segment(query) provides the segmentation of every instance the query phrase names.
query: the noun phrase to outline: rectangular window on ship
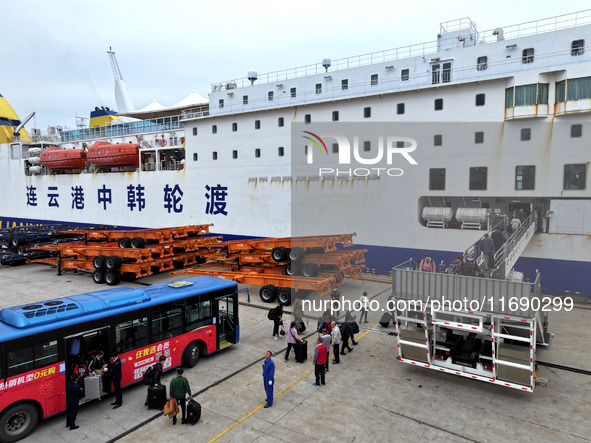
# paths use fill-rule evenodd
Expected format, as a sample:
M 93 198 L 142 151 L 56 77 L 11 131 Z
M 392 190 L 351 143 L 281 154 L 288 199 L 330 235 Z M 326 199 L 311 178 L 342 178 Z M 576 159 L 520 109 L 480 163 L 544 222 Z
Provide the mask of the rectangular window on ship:
M 515 190 L 535 190 L 535 166 L 516 166 L 515 179 Z

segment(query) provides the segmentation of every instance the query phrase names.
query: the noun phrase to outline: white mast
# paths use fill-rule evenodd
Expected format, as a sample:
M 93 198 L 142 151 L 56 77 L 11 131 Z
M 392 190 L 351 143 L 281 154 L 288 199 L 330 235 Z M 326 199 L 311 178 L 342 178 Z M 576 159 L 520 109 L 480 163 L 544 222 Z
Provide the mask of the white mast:
M 115 53 L 110 46 L 108 53 L 112 68 L 115 81 L 115 94 L 118 111 L 120 113 L 131 112 L 135 110 L 135 109 L 128 92 L 126 83 L 123 77 L 116 58 Z

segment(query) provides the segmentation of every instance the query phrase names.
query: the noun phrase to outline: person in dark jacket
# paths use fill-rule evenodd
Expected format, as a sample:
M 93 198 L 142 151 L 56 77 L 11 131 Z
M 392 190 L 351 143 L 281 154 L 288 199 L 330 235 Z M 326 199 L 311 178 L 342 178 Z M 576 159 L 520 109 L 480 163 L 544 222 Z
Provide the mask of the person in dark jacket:
M 276 341 L 277 340 L 279 335 L 279 328 L 283 321 L 282 317 L 283 315 L 283 305 L 279 305 L 275 308 L 276 312 L 275 316 L 273 320 L 274 324 L 273 331 L 273 337 Z
M 487 271 L 490 269 L 495 267 L 494 256 L 495 248 L 493 240 L 487 235 L 489 234 L 485 234 L 480 244 L 482 253 L 484 254 L 483 270 Z
M 160 355 L 158 362 L 154 365 L 151 380 L 152 386 L 160 386 L 161 384 L 161 378 L 163 371 L 163 365 L 166 360 L 166 358 L 164 355 Z M 148 395 L 147 395 L 144 406 L 148 406 Z
M 504 239 L 504 228 L 500 227 L 498 227 L 492 232 L 491 237 L 493 241 L 495 251 L 499 251 L 501 248 L 505 240 Z
M 182 412 L 182 419 L 181 424 L 186 424 L 186 394 L 191 395 L 191 390 L 187 379 L 181 375 L 185 372 L 182 368 L 178 368 L 176 372 L 177 372 L 177 376 L 171 380 L 169 392 L 170 393 L 170 397 L 175 399 L 181 408 Z M 177 421 L 176 415 L 173 419 L 173 425 L 176 425 Z
M 110 404 L 113 405 L 113 409 L 119 408 L 122 404 L 122 393 L 121 384 L 122 374 L 121 365 L 121 361 L 117 355 L 115 357 L 110 365 L 108 365 L 108 371 L 111 377 L 116 398 L 114 402 Z
M 73 374 L 70 378 L 69 382 L 66 385 L 66 427 L 69 427 L 70 430 L 74 430 L 80 428 L 75 424 L 75 420 L 76 420 L 79 403 L 80 398 L 84 397 L 84 392 L 78 383 L 78 374 Z

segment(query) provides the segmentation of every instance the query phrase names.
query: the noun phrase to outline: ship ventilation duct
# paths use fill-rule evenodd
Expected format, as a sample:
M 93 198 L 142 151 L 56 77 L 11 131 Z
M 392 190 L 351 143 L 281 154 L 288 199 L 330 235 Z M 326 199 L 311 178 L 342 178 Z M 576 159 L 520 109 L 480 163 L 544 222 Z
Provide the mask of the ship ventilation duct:
M 504 39 L 504 32 L 503 28 L 496 28 L 493 32 L 492 34 L 497 36 L 497 41 L 503 41 Z

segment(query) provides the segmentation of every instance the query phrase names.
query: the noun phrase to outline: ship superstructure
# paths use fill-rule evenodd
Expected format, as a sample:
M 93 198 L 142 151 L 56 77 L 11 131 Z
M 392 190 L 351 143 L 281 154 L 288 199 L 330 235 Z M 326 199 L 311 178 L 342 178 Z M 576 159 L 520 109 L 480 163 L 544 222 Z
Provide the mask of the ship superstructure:
M 227 237 L 272 237 L 357 232 L 356 244 L 369 250 L 368 267 L 385 273 L 394 265 L 427 252 L 447 262 L 481 237 L 482 232 L 518 210 L 538 214 L 539 227 L 516 267 L 533 276 L 538 269 L 544 277 L 541 287 L 591 292 L 585 277 L 591 270 L 591 248 L 586 247 L 591 230 L 591 194 L 588 183 L 591 98 L 591 10 L 482 32 L 468 18 L 442 24 L 437 41 L 297 68 L 260 75 L 251 70 L 246 78 L 213 83 L 208 101 L 167 110 L 157 109 L 126 113 L 143 120 L 60 132 L 61 148 L 87 150 L 96 142 L 138 145 L 138 166 L 86 167 L 82 170 L 57 172 L 32 163 L 36 148 L 43 150 L 49 145 L 10 140 L 1 148 L 1 167 L 8 172 L 14 192 L 3 196 L 2 223 L 85 222 L 133 227 L 149 227 L 215 223 L 214 231 Z M 352 162 L 348 164 L 345 149 L 350 149 Z

